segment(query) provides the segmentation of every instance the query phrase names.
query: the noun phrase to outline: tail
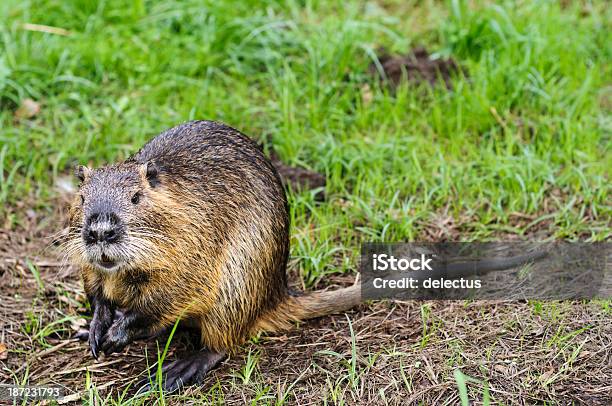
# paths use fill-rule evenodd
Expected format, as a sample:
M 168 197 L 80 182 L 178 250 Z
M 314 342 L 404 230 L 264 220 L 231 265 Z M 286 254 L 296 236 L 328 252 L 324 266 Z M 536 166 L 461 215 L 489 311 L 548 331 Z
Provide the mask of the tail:
M 361 302 L 361 287 L 359 282 L 356 283 L 350 287 L 338 289 L 333 291 L 317 291 L 297 296 L 288 296 L 275 308 L 264 314 L 257 322 L 254 330 L 258 332 L 264 331 L 271 332 L 291 329 L 294 323 L 300 321 L 320 317 L 331 314 L 344 312 L 360 304 Z
M 440 269 L 447 273 L 443 276 L 454 278 L 458 278 L 464 276 L 469 276 L 479 274 L 485 274 L 489 272 L 505 270 L 518 267 L 539 260 L 549 254 L 546 250 L 538 250 L 522 255 L 510 257 L 488 259 L 461 263 L 449 263 Z
M 289 330 L 295 322 L 325 316 L 331 314 L 344 312 L 360 304 L 362 296 L 361 285 L 357 280 L 351 287 L 343 288 L 332 291 L 317 291 L 297 296 L 287 296 L 274 308 L 263 314 L 257 321 L 252 331 L 253 334 L 264 331 L 269 332 Z M 537 260 L 547 255 L 547 251 L 538 251 L 513 257 L 457 263 L 444 264 L 437 272 L 427 274 L 427 276 L 444 276 L 452 278 L 456 278 L 512 268 Z

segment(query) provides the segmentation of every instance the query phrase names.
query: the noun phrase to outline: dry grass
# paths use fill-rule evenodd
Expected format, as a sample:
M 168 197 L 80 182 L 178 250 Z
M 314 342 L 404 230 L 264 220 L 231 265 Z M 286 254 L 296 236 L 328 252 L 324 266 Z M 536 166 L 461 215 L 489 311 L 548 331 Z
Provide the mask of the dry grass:
M 347 315 L 338 315 L 306 323 L 283 335 L 257 338 L 210 376 L 204 385 L 164 398 L 164 402 L 174 404 L 206 400 L 212 403 L 241 404 L 253 401 L 266 404 L 365 404 L 460 403 L 459 393 L 453 373 L 457 369 L 480 382 L 468 383 L 469 397 L 476 404 L 482 402 L 486 386 L 493 401 L 501 403 L 567 403 L 608 404 L 612 378 L 611 356 L 612 324 L 607 302 L 454 302 L 413 301 L 400 303 L 379 302 L 363 305 Z M 69 338 L 85 321 L 86 307 L 77 270 L 56 261 L 48 236 L 62 213 L 45 221 L 32 213 L 19 230 L 0 231 L 1 340 L 9 350 L 0 359 L 0 381 L 36 384 L 56 384 L 65 387 L 73 400 L 88 403 L 97 398 L 118 403 L 148 403 L 151 399 L 133 397 L 135 391 L 130 387 L 157 358 L 158 346 L 163 349 L 166 337 L 133 344 L 122 353 L 96 361 L 90 355 L 86 344 Z M 188 334 L 178 334 L 170 346 L 169 358 L 191 347 Z M 350 284 L 350 277 L 335 277 L 332 284 Z
M 286 163 L 315 171 L 287 171 L 288 180 L 298 177 L 326 190 L 289 193 L 292 229 L 290 279 L 297 287 L 320 288 L 351 284 L 361 241 L 436 241 L 509 239 L 609 241 L 611 236 L 609 195 L 611 50 L 609 36 L 612 9 L 604 2 L 342 1 L 239 2 L 187 0 L 136 1 L 128 8 L 125 1 L 0 1 L 0 332 L 0 382 L 63 384 L 75 402 L 89 404 L 213 403 L 242 404 L 452 404 L 465 403 L 462 378 L 472 402 L 513 404 L 570 403 L 608 404 L 611 390 L 610 302 L 422 302 L 366 304 L 352 312 L 309 322 L 283 336 L 259 337 L 210 376 L 204 385 L 169 397 L 134 398 L 132 389 L 122 390 L 158 357 L 155 341 L 134 343 L 124 353 L 94 362 L 85 344 L 69 339 L 89 316 L 76 270 L 61 264 L 48 236 L 63 228 L 53 186 L 75 162 L 97 166 L 129 156 L 157 132 L 193 118 L 221 120 L 256 138 Z M 453 58 L 465 74 L 450 76 L 452 87 L 404 84 L 391 91 L 367 72 L 378 48 L 386 47 L 392 55 L 405 55 L 420 44 L 441 58 Z M 190 342 L 182 335 L 172 342 L 169 356 L 188 348 Z

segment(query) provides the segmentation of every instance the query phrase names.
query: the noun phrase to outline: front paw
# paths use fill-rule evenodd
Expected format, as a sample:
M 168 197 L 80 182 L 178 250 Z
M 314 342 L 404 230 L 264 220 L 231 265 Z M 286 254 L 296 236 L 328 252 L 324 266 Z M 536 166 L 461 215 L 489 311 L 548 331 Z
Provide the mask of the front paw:
M 78 329 L 71 337 L 71 338 L 76 339 L 87 342 L 89 341 L 91 322 L 89 322 L 82 328 Z M 123 316 L 123 312 L 119 310 L 115 310 L 113 319 L 117 319 Z M 102 332 L 105 333 L 106 331 Z
M 108 356 L 113 353 L 122 351 L 132 340 L 128 331 L 125 326 L 124 319 L 120 318 L 113 323 L 102 338 L 101 341 L 100 351 L 103 351 L 107 357 Z
M 101 307 L 95 311 L 89 329 L 88 339 L 91 352 L 94 358 L 98 359 L 99 348 L 103 343 L 103 338 L 113 321 L 114 311 L 108 308 Z

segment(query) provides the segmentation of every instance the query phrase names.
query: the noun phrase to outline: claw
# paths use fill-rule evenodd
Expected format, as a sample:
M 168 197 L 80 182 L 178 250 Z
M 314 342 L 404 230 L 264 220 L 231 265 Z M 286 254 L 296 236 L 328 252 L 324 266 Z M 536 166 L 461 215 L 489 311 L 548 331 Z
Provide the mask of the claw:
M 98 360 L 99 351 L 98 350 L 103 343 L 101 340 L 104 336 L 112 322 L 114 314 L 115 313 L 108 305 L 100 303 L 96 308 L 94 315 L 90 324 L 88 337 L 89 339 L 89 344 L 91 351 L 93 357 Z
M 98 360 L 98 356 L 97 349 L 98 345 L 95 335 L 92 341 L 90 336 L 90 342 L 89 342 L 92 355 L 96 360 Z

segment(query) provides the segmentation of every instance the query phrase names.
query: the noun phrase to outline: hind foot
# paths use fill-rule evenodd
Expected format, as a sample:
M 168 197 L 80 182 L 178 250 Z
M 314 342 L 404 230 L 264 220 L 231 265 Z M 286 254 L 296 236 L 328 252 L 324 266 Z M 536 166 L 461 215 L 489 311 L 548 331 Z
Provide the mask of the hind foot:
M 162 371 L 162 389 L 167 392 L 172 392 L 186 385 L 192 385 L 201 383 L 207 373 L 220 364 L 226 357 L 225 352 L 216 352 L 208 350 L 201 350 L 163 366 Z M 149 381 L 138 392 L 146 392 L 151 390 L 151 384 L 155 385 L 155 382 Z M 154 374 L 151 378 L 155 378 Z

